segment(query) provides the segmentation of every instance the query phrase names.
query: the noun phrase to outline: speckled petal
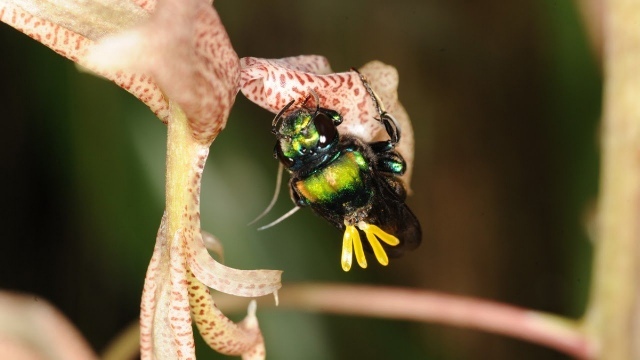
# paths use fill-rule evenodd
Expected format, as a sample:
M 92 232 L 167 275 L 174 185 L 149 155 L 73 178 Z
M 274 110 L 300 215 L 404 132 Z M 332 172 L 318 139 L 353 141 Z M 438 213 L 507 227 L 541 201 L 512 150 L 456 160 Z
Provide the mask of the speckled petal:
M 313 90 L 318 94 L 321 106 L 334 109 L 340 113 L 344 120 L 342 124 L 338 129 L 342 132 L 354 134 L 368 141 L 373 140 L 384 127 L 374 119 L 377 115 L 373 102 L 362 83 L 358 74 L 352 71 L 322 75 L 298 69 L 304 69 L 300 57 L 293 67 L 286 59 L 275 60 L 251 58 L 241 58 L 242 74 L 240 83 L 242 93 L 253 102 L 274 113 L 279 112 L 290 100 L 296 100 L 294 106 L 302 104 Z M 308 60 L 314 60 L 305 69 L 315 69 L 320 57 L 310 56 Z
M 237 93 L 240 74 L 239 60 L 231 45 L 229 38 L 215 9 L 205 0 L 166 0 L 159 3 L 150 19 L 139 26 L 129 30 L 101 40 L 97 46 L 92 48 L 87 60 L 93 68 L 108 70 L 119 68 L 146 73 L 152 76 L 169 99 L 179 105 L 187 116 L 194 138 L 203 143 L 209 144 L 224 127 Z
M 238 324 L 233 323 L 216 307 L 211 296 L 209 289 L 201 283 L 191 274 L 188 281 L 189 295 L 192 317 L 204 341 L 213 349 L 223 354 L 235 356 L 243 355 L 243 359 L 253 358 L 258 359 L 264 359 L 265 355 L 264 342 L 255 316 L 256 304 L 252 301 L 246 318 Z
M 142 360 L 160 359 L 195 359 L 195 354 L 188 296 L 187 283 L 186 254 L 181 240 L 184 236 L 181 231 L 177 232 L 173 241 L 168 242 L 166 214 L 162 220 L 152 258 L 148 269 L 142 296 L 140 321 L 141 331 L 140 347 Z
M 65 57 L 85 67 L 94 70 L 85 60 L 87 49 L 94 45 L 96 39 L 112 34 L 132 26 L 148 17 L 148 11 L 127 0 L 91 1 L 70 0 L 57 2 L 36 0 L 0 0 L 0 21 L 4 22 L 45 45 Z M 168 103 L 152 79 L 148 76 L 138 73 L 114 70 L 98 71 L 104 77 L 111 80 L 144 102 L 163 121 L 167 120 L 169 114 Z M 143 1 L 137 1 L 145 6 L 150 6 Z
M 327 73 L 331 70 L 324 58 L 317 56 L 299 56 L 301 57 L 278 59 L 242 58 L 240 62 L 242 67 L 240 85 L 241 92 L 250 100 L 273 113 L 278 113 L 290 100 L 296 100 L 294 106 L 302 104 L 312 91 L 319 95 L 320 106 L 337 110 L 345 120 L 338 128 L 339 132 L 355 135 L 366 141 L 371 141 L 389 138 L 381 124 L 377 119 L 379 115 L 358 74 L 353 71 L 338 73 Z M 402 131 L 401 141 L 397 148 L 407 163 L 407 171 L 403 177 L 408 186 L 413 162 L 413 133 L 408 116 L 398 101 L 397 93 L 398 77 L 397 71 L 392 67 L 379 62 L 371 62 L 359 70 L 366 76 L 372 88 L 378 95 L 387 111 L 397 119 Z
M 267 295 L 273 293 L 281 287 L 281 277 L 282 271 L 276 270 L 239 270 L 221 264 L 211 257 L 207 251 L 201 238 L 197 237 L 184 243 L 189 255 L 188 260 L 188 266 L 196 278 L 207 286 L 219 291 L 234 295 L 248 297 L 257 297 Z

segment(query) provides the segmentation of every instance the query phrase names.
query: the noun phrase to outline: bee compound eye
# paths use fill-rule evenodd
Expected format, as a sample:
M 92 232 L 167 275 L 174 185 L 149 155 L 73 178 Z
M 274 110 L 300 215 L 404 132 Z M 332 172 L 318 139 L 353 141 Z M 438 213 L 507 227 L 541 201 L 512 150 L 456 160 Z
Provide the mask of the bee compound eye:
M 275 146 L 274 151 L 274 157 L 278 159 L 286 168 L 290 168 L 293 164 L 293 159 L 284 155 L 284 154 L 282 150 L 281 145 L 278 141 Z
M 315 115 L 314 120 L 314 124 L 319 136 L 318 147 L 323 148 L 332 143 L 335 139 L 337 135 L 337 130 L 333 120 L 329 118 L 326 114 L 320 112 Z

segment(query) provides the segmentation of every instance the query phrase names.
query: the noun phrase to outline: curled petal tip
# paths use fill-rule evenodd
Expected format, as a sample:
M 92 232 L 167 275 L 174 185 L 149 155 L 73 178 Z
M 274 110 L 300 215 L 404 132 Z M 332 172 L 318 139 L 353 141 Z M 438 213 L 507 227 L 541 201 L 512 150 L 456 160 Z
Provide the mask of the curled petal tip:
M 257 303 L 255 300 L 251 300 L 248 306 L 247 315 L 248 316 L 250 316 L 255 317 L 257 309 Z
M 242 320 L 241 325 L 242 328 L 250 330 L 255 330 L 259 331 L 259 324 L 256 315 L 257 308 L 257 304 L 256 300 L 251 300 L 249 304 L 247 309 L 247 313 L 246 317 Z

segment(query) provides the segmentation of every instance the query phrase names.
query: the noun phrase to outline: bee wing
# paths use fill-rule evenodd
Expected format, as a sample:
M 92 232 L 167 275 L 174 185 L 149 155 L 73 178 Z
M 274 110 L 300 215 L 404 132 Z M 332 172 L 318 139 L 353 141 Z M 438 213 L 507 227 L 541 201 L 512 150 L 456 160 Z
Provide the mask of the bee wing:
M 383 245 L 388 255 L 395 258 L 402 256 L 405 252 L 416 249 L 420 244 L 422 240 L 422 233 L 420 223 L 414 214 L 389 183 L 389 181 L 399 181 L 394 178 L 384 178 L 384 175 L 380 175 L 374 178 L 376 179 L 379 196 L 375 196 L 367 221 L 376 225 L 386 232 L 393 235 L 399 239 L 400 243 L 394 247 L 383 243 Z

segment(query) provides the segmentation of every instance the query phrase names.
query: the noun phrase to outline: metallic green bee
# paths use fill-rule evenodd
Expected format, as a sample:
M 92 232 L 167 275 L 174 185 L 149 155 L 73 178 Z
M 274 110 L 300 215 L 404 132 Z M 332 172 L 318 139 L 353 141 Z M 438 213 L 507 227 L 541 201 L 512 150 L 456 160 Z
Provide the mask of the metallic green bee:
M 368 267 L 364 251 L 373 252 L 380 265 L 388 265 L 388 257 L 399 257 L 405 252 L 417 248 L 421 241 L 421 227 L 416 217 L 405 203 L 406 191 L 404 184 L 399 177 L 404 173 L 406 166 L 404 159 L 393 149 L 400 139 L 400 130 L 394 118 L 382 109 L 379 100 L 364 77 L 360 75 L 364 85 L 376 105 L 380 121 L 389 136 L 389 140 L 368 143 L 354 136 L 339 134 L 336 128 L 343 122 L 339 112 L 319 106 L 319 99 L 313 91 L 316 108 L 305 107 L 309 96 L 300 108 L 292 109 L 293 100 L 283 108 L 272 122 L 272 132 L 277 138 L 274 155 L 291 174 L 290 185 L 291 198 L 296 205 L 285 217 L 303 207 L 309 207 L 316 213 L 344 232 L 341 264 L 344 271 L 350 270 L 354 251 L 358 264 L 363 268 Z M 365 235 L 367 242 L 361 241 L 361 232 Z

